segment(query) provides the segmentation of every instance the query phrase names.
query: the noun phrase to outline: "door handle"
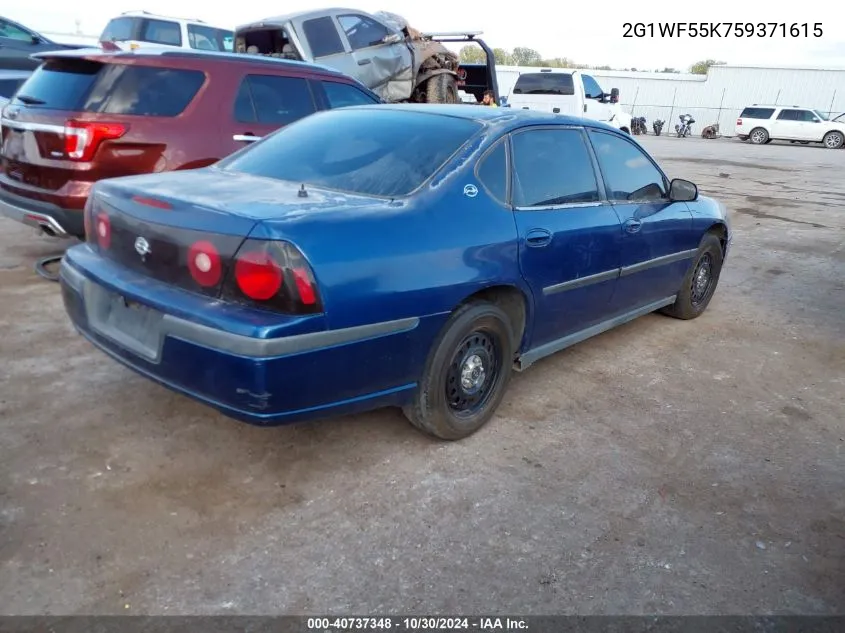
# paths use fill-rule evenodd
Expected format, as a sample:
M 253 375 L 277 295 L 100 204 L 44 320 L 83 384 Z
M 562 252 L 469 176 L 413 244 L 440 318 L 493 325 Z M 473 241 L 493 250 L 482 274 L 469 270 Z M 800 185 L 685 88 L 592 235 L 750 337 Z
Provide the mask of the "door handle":
M 583 111 L 586 112 L 587 112 L 587 103 L 584 103 L 583 107 Z
M 370 64 L 372 61 L 372 60 L 368 58 L 366 59 L 362 59 L 357 62 L 359 66 Z
M 556 114 L 561 112 L 559 107 L 556 107 L 552 109 L 552 112 Z
M 642 225 L 642 221 L 631 218 L 626 221 L 623 226 L 626 232 L 631 233 L 636 233 L 641 229 Z
M 253 134 L 248 132 L 244 134 L 237 134 L 232 137 L 234 141 L 245 142 L 252 142 L 256 141 L 261 140 L 261 137 L 253 135 Z
M 528 231 L 526 235 L 526 245 L 529 247 L 542 247 L 548 245 L 552 240 L 551 232 L 545 229 L 536 228 Z

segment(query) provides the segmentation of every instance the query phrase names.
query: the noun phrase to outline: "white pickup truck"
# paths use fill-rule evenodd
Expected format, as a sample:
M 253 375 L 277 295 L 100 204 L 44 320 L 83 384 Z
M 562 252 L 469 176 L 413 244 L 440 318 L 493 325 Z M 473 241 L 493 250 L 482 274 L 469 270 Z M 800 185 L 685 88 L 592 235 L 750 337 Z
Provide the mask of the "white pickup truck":
M 619 102 L 619 91 L 615 87 L 607 94 L 594 78 L 578 70 L 545 68 L 538 68 L 536 72 L 521 72 L 507 99 L 507 107 L 532 110 L 583 117 L 605 122 L 629 134 L 631 129 L 631 115 L 623 111 Z

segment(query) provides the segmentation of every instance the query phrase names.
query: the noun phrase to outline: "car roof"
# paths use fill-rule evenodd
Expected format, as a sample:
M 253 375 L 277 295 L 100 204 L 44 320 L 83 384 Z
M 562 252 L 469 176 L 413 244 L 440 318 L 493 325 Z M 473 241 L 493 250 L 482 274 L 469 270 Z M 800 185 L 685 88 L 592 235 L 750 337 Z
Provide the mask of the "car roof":
M 132 50 L 113 51 L 95 47 L 41 52 L 31 56 L 40 59 L 63 58 L 76 58 L 89 59 L 97 61 L 106 61 L 110 59 L 149 57 L 212 59 L 247 64 L 268 64 L 278 67 L 287 67 L 291 69 L 296 69 L 318 71 L 323 75 L 329 75 L 353 81 L 355 80 L 335 69 L 323 65 L 302 61 L 219 51 L 209 51 L 190 49 L 179 49 L 153 45 Z
M 267 17 L 237 26 L 235 31 L 245 28 L 251 28 L 263 24 L 272 25 L 281 24 L 308 16 L 321 17 L 319 16 L 331 15 L 339 12 L 370 15 L 359 9 L 354 9 L 343 7 L 329 7 L 319 9 L 303 10 L 275 16 Z
M 29 77 L 33 72 L 30 70 L 9 70 L 0 68 L 0 79 L 20 79 Z
M 475 121 L 497 127 L 515 127 L 526 122 L 541 125 L 562 125 L 583 126 L 611 130 L 618 133 L 617 129 L 605 123 L 591 119 L 573 116 L 502 107 L 491 107 L 468 104 L 428 104 L 396 103 L 394 104 L 377 104 L 348 107 L 341 110 L 359 109 L 369 109 L 373 108 L 382 111 L 387 109 L 416 115 L 421 113 L 452 117 Z

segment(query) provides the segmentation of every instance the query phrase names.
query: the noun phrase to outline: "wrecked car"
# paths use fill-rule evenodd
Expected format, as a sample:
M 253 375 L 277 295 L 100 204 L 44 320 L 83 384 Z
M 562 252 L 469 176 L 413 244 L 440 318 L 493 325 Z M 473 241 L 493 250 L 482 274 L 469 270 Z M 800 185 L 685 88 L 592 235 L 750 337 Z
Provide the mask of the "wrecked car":
M 474 38 L 478 33 L 425 34 L 411 27 L 404 18 L 393 13 L 379 12 L 372 14 L 352 9 L 333 8 L 322 10 L 301 12 L 265 19 L 238 27 L 235 31 L 234 49 L 236 53 L 262 55 L 317 63 L 331 67 L 357 79 L 387 102 L 460 103 L 459 85 L 463 83 L 457 54 L 445 47 L 442 42 L 475 41 L 489 54 L 487 71 L 489 90 L 496 87 L 493 55 L 484 43 Z

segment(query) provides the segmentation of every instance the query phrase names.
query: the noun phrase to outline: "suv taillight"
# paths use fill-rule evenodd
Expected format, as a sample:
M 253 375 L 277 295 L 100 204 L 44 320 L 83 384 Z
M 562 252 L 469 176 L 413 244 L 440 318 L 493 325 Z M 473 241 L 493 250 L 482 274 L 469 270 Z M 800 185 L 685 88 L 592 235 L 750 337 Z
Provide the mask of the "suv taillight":
M 742 124 L 742 118 L 738 118 L 736 124 L 737 126 L 741 126 Z
M 322 302 L 311 267 L 302 254 L 292 243 L 282 241 L 247 239 L 238 250 L 233 259 L 220 298 L 288 314 L 316 314 L 322 311 Z M 191 247 L 188 264 L 192 276 L 199 285 L 206 285 L 215 277 L 214 270 L 219 258 L 216 252 L 209 249 L 207 243 L 198 242 Z
M 104 141 L 118 139 L 126 133 L 128 127 L 119 123 L 93 122 L 86 121 L 68 120 L 64 126 L 65 149 L 66 156 L 73 160 L 85 162 L 91 160 L 100 144 Z

